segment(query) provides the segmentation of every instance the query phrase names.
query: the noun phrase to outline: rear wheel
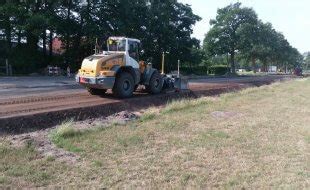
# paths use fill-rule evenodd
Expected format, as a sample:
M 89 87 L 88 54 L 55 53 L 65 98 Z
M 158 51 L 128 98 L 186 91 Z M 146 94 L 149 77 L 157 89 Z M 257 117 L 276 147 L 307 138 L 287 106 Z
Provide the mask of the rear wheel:
M 93 95 L 103 95 L 108 91 L 105 89 L 100 89 L 90 88 L 88 87 L 87 89 L 90 94 Z
M 120 73 L 116 78 L 116 80 L 113 89 L 113 94 L 118 97 L 121 98 L 127 98 L 132 96 L 133 95 L 134 87 L 135 89 L 134 79 L 132 75 L 126 72 L 122 72 L 124 73 Z
M 146 90 L 150 93 L 153 94 L 158 94 L 162 91 L 163 85 L 163 79 L 161 75 L 157 72 L 155 72 L 152 76 L 150 80 L 149 85 L 146 86 Z

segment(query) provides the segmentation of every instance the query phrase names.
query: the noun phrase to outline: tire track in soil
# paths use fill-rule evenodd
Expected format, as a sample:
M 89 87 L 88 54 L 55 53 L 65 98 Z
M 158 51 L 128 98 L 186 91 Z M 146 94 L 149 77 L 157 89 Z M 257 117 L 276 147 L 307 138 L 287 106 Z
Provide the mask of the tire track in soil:
M 7 100 L 0 100 L 0 106 L 11 105 L 18 104 L 22 104 L 38 102 L 49 101 L 53 101 L 60 100 L 69 99 L 72 97 L 65 95 L 60 95 L 62 96 L 57 96 L 51 97 L 53 96 L 47 97 L 37 97 L 19 98 L 15 98 Z M 76 93 L 78 94 L 71 94 L 75 97 L 83 97 L 90 96 L 87 94 L 80 94 Z

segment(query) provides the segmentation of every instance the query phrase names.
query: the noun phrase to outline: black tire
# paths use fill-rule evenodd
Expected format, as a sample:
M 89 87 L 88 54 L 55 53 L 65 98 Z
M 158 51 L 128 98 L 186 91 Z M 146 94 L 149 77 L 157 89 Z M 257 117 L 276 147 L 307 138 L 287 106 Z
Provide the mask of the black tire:
M 132 96 L 134 91 L 135 86 L 134 81 L 134 79 L 132 75 L 126 72 L 123 72 L 117 75 L 115 83 L 113 89 L 113 93 L 116 97 L 121 98 L 128 98 Z
M 154 72 L 150 80 L 149 85 L 146 86 L 146 91 L 147 89 L 148 93 L 154 94 L 158 94 L 161 93 L 163 86 L 163 79 L 161 75 L 157 72 Z
M 105 89 L 100 89 L 90 88 L 88 87 L 87 89 L 90 94 L 93 95 L 103 95 L 108 91 Z

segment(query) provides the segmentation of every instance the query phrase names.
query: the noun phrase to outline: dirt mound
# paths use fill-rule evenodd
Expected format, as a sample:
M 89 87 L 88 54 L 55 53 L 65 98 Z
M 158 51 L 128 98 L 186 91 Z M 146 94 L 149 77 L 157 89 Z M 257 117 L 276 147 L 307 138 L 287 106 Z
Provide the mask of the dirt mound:
M 123 111 L 112 115 L 106 118 L 109 120 L 121 120 L 128 121 L 138 119 L 141 114 L 138 112 L 131 112 L 127 111 Z
M 20 135 L 16 135 L 8 137 L 7 139 L 11 144 L 14 147 L 22 147 L 28 144 L 29 144 L 33 145 L 38 152 L 42 157 L 48 157 L 55 158 L 55 159 L 69 163 L 76 163 L 79 158 L 79 156 L 75 154 L 66 151 L 55 146 L 50 140 L 48 136 L 49 136 L 50 131 L 56 128 L 56 127 L 48 129 L 47 129 Z

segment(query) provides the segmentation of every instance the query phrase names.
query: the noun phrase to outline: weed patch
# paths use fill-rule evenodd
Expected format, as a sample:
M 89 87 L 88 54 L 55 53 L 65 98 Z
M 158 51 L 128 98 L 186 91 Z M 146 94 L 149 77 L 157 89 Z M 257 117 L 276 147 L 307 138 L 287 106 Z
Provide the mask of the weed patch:
M 77 146 L 71 143 L 70 143 L 69 139 L 71 138 L 75 138 L 79 137 L 83 135 L 82 131 L 78 130 L 79 129 L 74 129 L 74 126 L 73 121 L 67 121 L 57 128 L 52 131 L 49 136 L 49 137 L 53 143 L 57 145 L 58 147 L 63 148 L 69 151 L 74 152 L 82 152 L 83 150 Z

